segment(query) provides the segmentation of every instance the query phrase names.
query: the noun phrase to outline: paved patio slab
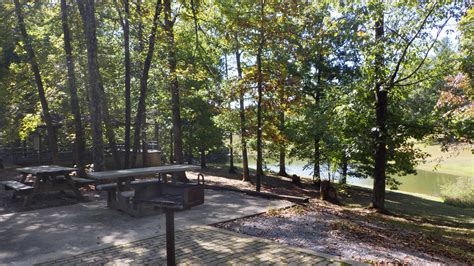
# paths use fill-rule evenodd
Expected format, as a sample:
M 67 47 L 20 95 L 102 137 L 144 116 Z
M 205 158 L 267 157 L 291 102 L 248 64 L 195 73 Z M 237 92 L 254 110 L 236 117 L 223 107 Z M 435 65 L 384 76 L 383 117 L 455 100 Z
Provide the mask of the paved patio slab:
M 101 201 L 23 212 L 0 215 L 0 264 L 30 265 L 53 258 L 75 255 L 90 251 L 147 238 L 165 233 L 165 214 L 142 218 L 134 218 L 120 212 L 108 209 L 105 202 Z M 259 198 L 228 191 L 221 191 L 205 190 L 205 203 L 190 210 L 175 213 L 175 225 L 178 230 L 200 225 L 206 225 L 264 212 L 271 208 L 281 208 L 293 205 L 289 202 Z
M 360 264 L 337 257 L 276 243 L 265 239 L 239 234 L 229 231 L 208 226 L 200 226 L 176 232 L 176 262 L 180 265 L 226 265 L 259 264 L 268 265 L 272 264 L 293 265 L 327 265 Z M 165 235 L 157 236 L 125 244 L 97 250 L 75 256 L 71 256 L 43 262 L 38 265 L 158 265 L 166 265 Z

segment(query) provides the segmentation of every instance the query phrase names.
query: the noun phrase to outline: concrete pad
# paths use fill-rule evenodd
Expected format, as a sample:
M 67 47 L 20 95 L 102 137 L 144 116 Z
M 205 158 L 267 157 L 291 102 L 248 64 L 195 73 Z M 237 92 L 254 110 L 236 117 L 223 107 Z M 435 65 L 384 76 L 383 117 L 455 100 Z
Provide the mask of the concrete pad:
M 26 212 L 0 215 L 0 264 L 30 265 L 34 263 L 65 256 L 74 255 L 108 246 L 121 244 L 165 233 L 165 218 L 164 214 L 143 218 L 134 218 L 120 212 L 108 209 L 104 201 L 100 201 L 38 210 Z M 175 222 L 176 230 L 215 223 L 264 212 L 271 208 L 281 208 L 291 206 L 291 202 L 264 199 L 228 191 L 205 190 L 205 204 L 175 214 Z

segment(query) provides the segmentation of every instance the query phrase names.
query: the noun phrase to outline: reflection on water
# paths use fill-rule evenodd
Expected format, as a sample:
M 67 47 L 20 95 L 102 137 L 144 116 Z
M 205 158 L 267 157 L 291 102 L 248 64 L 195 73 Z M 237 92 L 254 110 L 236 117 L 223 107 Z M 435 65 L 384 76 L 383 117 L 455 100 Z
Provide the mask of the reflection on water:
M 400 191 L 429 195 L 429 196 L 440 197 L 440 191 L 442 186 L 456 182 L 458 177 L 453 175 L 432 172 L 430 171 L 418 170 L 416 175 L 398 176 L 395 178 L 402 183 L 399 187 Z M 306 163 L 298 160 L 294 160 L 286 165 L 286 170 L 288 174 L 294 174 L 305 177 L 312 177 L 312 167 L 304 169 Z M 350 184 L 367 187 L 372 187 L 373 183 L 372 178 L 364 179 L 352 177 L 348 177 L 348 183 Z M 279 169 L 278 163 L 267 163 L 266 168 L 277 173 Z M 249 158 L 249 167 L 255 169 L 256 165 L 254 158 Z M 327 178 L 327 170 L 324 166 L 320 168 L 322 172 L 321 174 L 323 178 Z

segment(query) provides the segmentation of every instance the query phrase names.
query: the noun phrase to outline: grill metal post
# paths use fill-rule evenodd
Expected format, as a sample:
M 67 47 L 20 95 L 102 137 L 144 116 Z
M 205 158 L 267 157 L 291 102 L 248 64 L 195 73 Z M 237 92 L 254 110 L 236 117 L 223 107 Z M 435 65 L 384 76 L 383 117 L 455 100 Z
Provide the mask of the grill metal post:
M 176 265 L 175 254 L 175 237 L 174 232 L 175 234 L 174 225 L 174 210 L 169 208 L 165 208 L 166 220 L 166 244 L 167 264 L 168 266 L 172 266 Z

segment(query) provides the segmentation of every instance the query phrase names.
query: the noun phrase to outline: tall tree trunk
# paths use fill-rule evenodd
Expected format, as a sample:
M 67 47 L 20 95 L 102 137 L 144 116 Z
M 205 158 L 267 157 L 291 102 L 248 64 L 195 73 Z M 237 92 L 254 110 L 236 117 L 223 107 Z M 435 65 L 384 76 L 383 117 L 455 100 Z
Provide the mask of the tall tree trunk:
M 38 91 L 38 94 L 42 108 L 42 116 L 45 123 L 48 135 L 48 144 L 52 155 L 52 159 L 55 164 L 59 161 L 57 139 L 56 129 L 55 129 L 51 115 L 49 110 L 49 106 L 46 97 L 42 79 L 37 61 L 32 45 L 30 37 L 27 32 L 21 7 L 19 0 L 15 0 L 15 12 L 17 16 L 20 31 L 28 57 L 35 80 Z
M 314 161 L 313 182 L 315 184 L 320 184 L 321 180 L 320 168 L 321 160 L 320 149 L 321 133 L 317 131 L 317 135 L 314 138 Z M 318 111 L 320 109 L 321 94 L 322 86 L 321 81 L 322 77 L 321 68 L 318 69 L 317 78 L 317 85 L 315 99 L 315 105 Z M 322 62 L 322 57 L 320 51 L 320 62 Z
M 172 119 L 174 140 L 174 158 L 177 164 L 184 164 L 183 152 L 181 118 L 180 113 L 180 96 L 179 87 L 176 70 L 177 62 L 176 55 L 176 51 L 173 28 L 174 24 L 174 20 L 171 13 L 171 0 L 164 0 L 164 15 L 165 19 L 164 24 L 164 28 L 166 33 L 167 41 L 168 59 L 168 63 L 171 86 L 172 115 Z M 188 181 L 184 173 L 180 173 L 175 176 L 180 181 Z
M 130 40 L 129 17 L 130 19 L 129 0 L 123 0 L 125 12 L 123 28 L 124 34 L 124 49 L 125 57 L 124 61 L 125 67 L 125 125 L 124 148 L 124 161 L 123 168 L 125 169 L 129 168 L 130 164 L 130 155 L 131 121 L 131 72 L 130 49 Z
M 146 112 L 143 117 L 141 134 L 142 148 L 142 165 L 143 167 L 147 167 L 148 165 L 148 146 L 147 135 L 146 128 L 147 130 L 146 116 Z
M 282 141 L 279 145 L 279 171 L 278 175 L 283 176 L 288 176 L 285 166 L 286 164 L 286 150 L 284 140 L 282 137 Z M 284 136 L 285 132 L 285 117 L 283 105 L 284 103 L 284 97 L 285 93 L 284 91 L 284 87 L 283 87 L 280 93 L 280 100 L 279 121 L 279 129 L 281 136 Z
M 345 153 L 343 156 L 341 165 L 342 175 L 340 182 L 341 184 L 345 184 L 347 183 L 348 167 L 348 157 Z
M 68 85 L 70 93 L 70 98 L 71 110 L 74 118 L 75 138 L 75 159 L 77 166 L 79 170 L 79 176 L 85 176 L 85 164 L 84 160 L 85 144 L 84 133 L 81 118 L 81 114 L 78 97 L 77 90 L 73 57 L 72 54 L 71 40 L 69 28 L 68 23 L 68 9 L 67 5 L 66 0 L 61 0 L 61 15 L 63 32 L 64 40 L 64 48 L 66 56 L 66 60 L 68 80 Z
M 138 38 L 138 45 L 137 50 L 140 54 L 144 49 L 143 30 L 143 24 L 142 20 L 143 14 L 141 6 L 142 0 L 138 0 L 137 2 L 136 0 L 136 10 L 138 18 L 137 32 Z M 138 65 L 140 65 L 140 62 L 138 62 Z M 137 73 L 139 72 L 138 70 Z
M 229 132 L 229 137 L 230 147 L 229 154 L 230 152 L 229 161 L 229 173 L 236 173 L 234 163 L 234 157 L 233 140 L 233 133 L 231 132 Z
M 114 169 L 120 169 L 121 165 L 120 157 L 117 146 L 117 143 L 111 116 L 108 107 L 108 103 L 107 98 L 103 84 L 101 80 L 99 80 L 99 86 L 101 95 L 100 99 L 102 107 L 103 115 L 103 119 L 106 132 L 106 135 L 112 155 L 114 165 Z
M 154 138 L 157 143 L 156 148 L 156 150 L 161 151 L 161 136 L 160 127 L 158 123 L 156 122 L 155 121 L 154 128 Z
M 257 86 L 258 91 L 257 114 L 257 166 L 256 173 L 257 171 L 256 180 L 256 191 L 260 191 L 261 187 L 261 178 L 263 174 L 263 154 L 262 131 L 263 124 L 262 121 L 262 109 L 263 87 L 262 62 L 262 57 L 265 38 L 264 33 L 264 27 L 263 23 L 264 19 L 264 10 L 265 0 L 260 0 L 261 4 L 260 11 L 260 19 L 259 42 L 257 54 L 257 79 L 258 77 Z
M 142 75 L 140 79 L 140 93 L 135 122 L 134 138 L 132 158 L 131 161 L 132 167 L 134 167 L 136 163 L 137 155 L 140 144 L 141 130 L 142 127 L 145 123 L 146 101 L 147 89 L 149 72 L 154 51 L 155 41 L 158 22 L 159 17 L 161 10 L 161 0 L 157 0 L 153 21 L 149 43 L 147 55 L 143 65 L 143 70 Z
M 200 150 L 201 164 L 201 168 L 205 168 L 207 167 L 206 164 L 206 157 L 205 150 L 201 148 Z
M 170 152 L 169 156 L 170 164 L 173 164 L 174 162 L 174 152 L 173 154 L 174 146 L 173 144 L 174 142 L 173 129 L 171 129 L 170 132 Z
M 148 164 L 147 160 L 148 148 L 146 130 L 147 130 L 146 115 L 146 110 L 143 115 L 141 129 L 141 135 L 140 137 L 142 145 L 141 153 L 142 157 L 142 166 L 145 166 L 144 167 Z M 138 34 L 139 43 L 138 48 L 140 55 L 143 50 L 144 50 L 143 27 L 142 15 L 141 6 L 141 0 L 137 2 L 137 12 L 139 13 Z
M 235 173 L 234 158 L 233 136 L 233 132 L 231 130 L 229 133 L 229 142 L 230 146 L 229 151 L 229 173 Z M 225 58 L 225 70 L 226 80 L 228 80 L 228 68 L 227 53 L 224 54 Z M 229 100 L 228 107 L 230 111 L 231 109 L 231 104 Z
M 286 162 L 286 150 L 285 145 L 284 143 L 280 143 L 279 146 L 279 171 L 278 175 L 283 176 L 288 176 L 288 174 L 286 171 L 286 166 L 285 168 Z M 280 119 L 280 130 L 281 132 L 283 127 L 284 129 L 284 111 L 280 111 L 280 115 L 279 113 Z
M 239 85 L 239 105 L 240 111 L 239 109 L 240 119 L 240 131 L 242 151 L 242 158 L 243 166 L 242 181 L 250 181 L 250 178 L 248 162 L 247 146 L 246 135 L 246 123 L 245 114 L 244 95 L 244 91 Z M 235 37 L 236 41 L 236 49 L 235 54 L 237 67 L 238 77 L 240 81 L 242 79 L 241 56 L 239 45 L 239 41 L 237 33 Z
M 375 139 L 374 170 L 374 181 L 373 190 L 372 207 L 379 211 L 385 211 L 384 201 L 385 201 L 386 164 L 386 134 L 387 136 L 386 126 L 388 99 L 387 90 L 383 88 L 381 81 L 383 77 L 382 69 L 384 64 L 383 59 L 383 51 L 381 45 L 380 45 L 384 36 L 384 20 L 383 13 L 380 12 L 375 23 L 375 37 L 379 50 L 375 60 L 375 67 L 376 83 L 374 87 L 376 99 L 375 105 L 376 121 L 376 125 L 377 131 L 374 135 Z
M 313 183 L 315 184 L 319 184 L 321 180 L 320 175 L 320 138 L 317 136 L 315 136 L 314 139 L 314 153 L 313 157 L 314 161 L 313 178 Z
M 103 142 L 102 121 L 102 109 L 100 97 L 102 97 L 100 86 L 100 75 L 98 66 L 97 51 L 97 47 L 96 26 L 94 0 L 77 0 L 77 2 L 83 23 L 87 49 L 88 69 L 88 82 L 90 109 L 92 124 L 93 154 L 94 171 L 104 171 L 104 165 Z
M 192 137 L 192 129 L 190 126 L 188 136 L 189 141 L 188 146 L 188 164 L 192 164 L 192 156 L 193 158 L 192 149 L 193 147 L 191 143 Z

